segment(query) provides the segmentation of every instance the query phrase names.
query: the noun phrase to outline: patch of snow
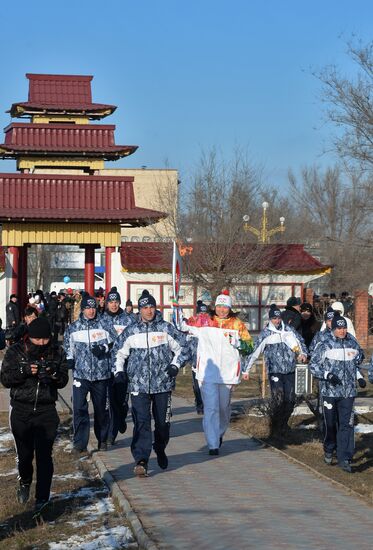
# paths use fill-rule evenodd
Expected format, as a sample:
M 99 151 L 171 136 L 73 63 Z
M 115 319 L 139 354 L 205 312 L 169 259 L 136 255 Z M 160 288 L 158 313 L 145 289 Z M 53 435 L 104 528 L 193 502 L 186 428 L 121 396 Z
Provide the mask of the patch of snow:
M 307 429 L 305 430 L 316 429 L 317 427 L 317 425 L 315 424 L 301 424 L 297 426 L 296 429 Z
M 5 477 L 9 476 L 18 475 L 18 470 L 16 469 L 14 469 L 8 472 L 2 473 L 4 472 L 0 473 L 0 477 Z
M 49 550 L 66 550 L 67 547 L 71 550 L 77 549 L 82 550 L 110 550 L 121 549 L 134 541 L 132 533 L 127 527 L 122 526 L 118 526 L 113 528 L 103 528 L 93 531 L 85 536 L 73 536 L 62 542 L 55 542 L 49 543 Z
M 373 424 L 359 424 L 355 426 L 355 433 L 373 433 Z
M 7 429 L 5 428 L 6 429 L 3 428 L 0 433 L 0 453 L 5 452 L 9 452 L 10 446 L 5 444 L 14 441 L 12 433 Z
M 62 474 L 58 475 L 53 475 L 53 479 L 56 480 L 62 481 L 74 479 L 89 479 L 85 473 L 83 472 L 78 471 L 76 472 L 71 474 L 67 474 L 63 475 Z
M 109 513 L 114 511 L 115 509 L 111 498 L 101 498 L 98 502 L 85 506 L 77 511 L 77 516 L 83 516 L 83 519 L 81 521 L 73 522 L 68 523 L 72 525 L 77 528 L 82 526 L 89 522 L 93 522 L 97 520 L 101 515 Z
M 103 494 L 108 494 L 108 491 L 103 487 L 99 487 L 95 488 L 91 487 L 83 487 L 76 490 L 63 493 L 57 494 L 54 498 L 58 500 L 62 500 L 74 498 L 84 498 L 89 500 L 93 500 L 98 497 L 99 494 L 101 499 Z

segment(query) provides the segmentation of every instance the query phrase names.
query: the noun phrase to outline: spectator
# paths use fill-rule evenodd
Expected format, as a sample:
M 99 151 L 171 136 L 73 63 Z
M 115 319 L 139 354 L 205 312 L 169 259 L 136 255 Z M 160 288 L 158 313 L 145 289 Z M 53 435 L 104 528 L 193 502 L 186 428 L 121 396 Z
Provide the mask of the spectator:
M 282 312 L 281 317 L 285 325 L 289 325 L 299 333 L 301 329 L 301 316 L 300 309 L 301 301 L 299 297 L 291 296 L 287 301 L 287 305 L 285 306 L 285 310 Z
M 75 322 L 78 319 L 80 315 L 81 309 L 80 304 L 81 306 L 82 295 L 80 291 L 81 290 L 75 290 L 73 296 L 74 300 L 71 317 L 71 322 Z
M 342 303 L 337 301 L 336 301 L 331 304 L 331 308 L 341 316 L 346 319 L 347 326 L 347 330 L 351 335 L 355 337 L 356 335 L 354 327 L 352 322 L 349 318 L 345 317 L 344 316 L 344 308 Z M 321 328 L 321 330 L 325 330 L 325 322 L 324 322 Z
M 132 314 L 133 312 L 133 304 L 131 300 L 129 299 L 127 299 L 125 306 L 125 310 L 127 314 Z
M 20 314 L 18 304 L 18 298 L 16 294 L 11 294 L 9 301 L 6 307 L 6 325 L 7 329 L 11 329 L 17 327 L 20 322 Z
M 301 317 L 301 322 L 300 333 L 307 347 L 309 347 L 316 333 L 320 330 L 321 324 L 316 318 L 314 313 L 313 306 L 305 301 L 300 307 Z

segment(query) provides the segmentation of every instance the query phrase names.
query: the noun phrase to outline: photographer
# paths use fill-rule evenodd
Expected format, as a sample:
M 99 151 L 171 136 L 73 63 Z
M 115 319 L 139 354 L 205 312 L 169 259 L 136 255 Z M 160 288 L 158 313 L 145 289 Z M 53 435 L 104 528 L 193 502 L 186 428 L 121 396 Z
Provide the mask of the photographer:
M 28 501 L 33 475 L 33 459 L 35 453 L 36 463 L 35 516 L 39 514 L 49 500 L 51 483 L 53 474 L 52 448 L 56 435 L 59 422 L 55 404 L 58 397 L 57 390 L 66 386 L 68 379 L 65 355 L 61 347 L 55 347 L 51 345 L 51 330 L 47 318 L 38 318 L 28 325 L 28 337 L 10 347 L 6 352 L 1 369 L 1 381 L 4 386 L 10 389 L 10 426 L 15 440 L 19 475 L 19 483 L 17 491 L 17 498 L 19 503 L 24 504 Z

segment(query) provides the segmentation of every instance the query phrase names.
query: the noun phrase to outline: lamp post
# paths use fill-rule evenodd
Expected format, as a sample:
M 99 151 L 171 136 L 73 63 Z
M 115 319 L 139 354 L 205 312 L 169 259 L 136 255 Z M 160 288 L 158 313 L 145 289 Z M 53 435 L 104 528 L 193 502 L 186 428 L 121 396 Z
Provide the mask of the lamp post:
M 243 218 L 244 223 L 243 227 L 245 231 L 249 231 L 255 235 L 260 243 L 265 244 L 270 243 L 270 237 L 279 232 L 284 232 L 285 230 L 284 221 L 285 223 L 285 218 L 280 216 L 280 226 L 270 229 L 268 227 L 267 210 L 269 206 L 268 202 L 263 202 L 262 205 L 263 211 L 261 223 L 261 227 L 262 228 L 258 229 L 248 224 L 250 217 L 249 215 L 244 215 Z

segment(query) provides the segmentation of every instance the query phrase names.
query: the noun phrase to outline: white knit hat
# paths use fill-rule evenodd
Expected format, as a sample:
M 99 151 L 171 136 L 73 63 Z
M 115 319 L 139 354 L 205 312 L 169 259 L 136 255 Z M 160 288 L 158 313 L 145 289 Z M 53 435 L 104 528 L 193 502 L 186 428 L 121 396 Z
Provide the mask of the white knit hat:
M 225 290 L 221 292 L 221 294 L 217 296 L 215 303 L 215 306 L 222 306 L 231 308 L 232 306 L 232 300 L 230 294 L 229 296 L 229 291 Z

